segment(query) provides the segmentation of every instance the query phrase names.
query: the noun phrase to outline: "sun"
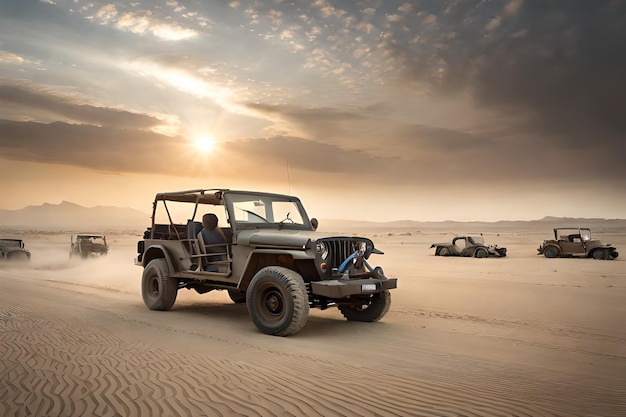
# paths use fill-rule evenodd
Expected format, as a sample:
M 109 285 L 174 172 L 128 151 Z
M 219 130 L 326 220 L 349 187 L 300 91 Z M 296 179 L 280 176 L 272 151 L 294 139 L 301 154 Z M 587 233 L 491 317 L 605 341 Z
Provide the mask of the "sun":
M 194 142 L 195 145 L 198 150 L 204 153 L 208 153 L 209 152 L 214 148 L 215 144 L 215 142 L 213 138 L 207 136 L 203 136 L 195 139 Z

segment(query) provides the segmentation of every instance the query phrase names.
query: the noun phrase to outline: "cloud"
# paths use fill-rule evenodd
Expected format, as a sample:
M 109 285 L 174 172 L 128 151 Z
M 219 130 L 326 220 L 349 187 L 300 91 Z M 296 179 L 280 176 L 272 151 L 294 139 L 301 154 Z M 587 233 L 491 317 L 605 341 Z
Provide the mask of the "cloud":
M 37 19 L 26 19 L 16 1 L 0 19 L 5 27 L 0 63 L 10 76 L 31 79 L 31 83 L 0 82 L 0 106 L 7 111 L 1 126 L 0 153 L 14 159 L 72 165 L 113 172 L 140 172 L 199 178 L 252 178 L 267 181 L 284 176 L 286 163 L 308 183 L 349 184 L 358 190 L 360 184 L 448 187 L 474 185 L 480 187 L 558 184 L 625 187 L 626 85 L 623 80 L 626 69 L 624 2 L 531 2 L 519 0 L 483 1 L 358 2 L 341 4 L 324 0 L 309 2 L 254 1 L 206 2 L 116 3 L 59 1 L 57 6 L 41 5 Z M 213 156 L 201 156 L 181 133 L 224 133 Z M 163 117 L 156 111 L 169 114 L 181 130 L 160 134 Z M 41 43 L 42 30 L 54 41 Z M 192 40 L 188 42 L 161 42 L 165 39 Z
M 98 171 L 113 172 L 167 174 L 182 177 L 205 177 L 209 175 L 222 178 L 234 177 L 239 178 L 252 176 L 257 180 L 271 181 L 272 177 L 284 174 L 286 162 L 294 170 L 322 176 L 339 174 L 348 176 L 359 172 L 360 168 L 367 165 L 376 166 L 377 162 L 390 161 L 394 158 L 374 158 L 361 152 L 327 144 L 322 144 L 304 139 L 280 137 L 239 140 L 218 146 L 213 155 L 203 155 L 185 138 L 160 135 L 156 133 L 111 127 L 101 127 L 85 125 L 74 125 L 58 122 L 48 124 L 32 122 L 0 121 L 0 129 L 4 133 L 0 138 L 0 152 L 5 159 L 85 167 Z M 388 166 L 396 166 L 393 171 L 398 172 L 398 163 L 390 162 Z
M 8 51 L 6 51 L 0 50 L 0 64 L 14 64 L 18 65 L 23 64 L 28 62 L 29 61 L 22 56 Z
M 494 30 L 498 28 L 500 25 L 502 20 L 499 16 L 491 19 L 489 21 L 485 27 L 485 30 L 489 32 Z
M 518 13 L 523 4 L 524 0 L 512 0 L 504 7 L 503 11 L 503 15 L 505 16 L 509 16 L 514 15 Z
M 107 126 L 115 126 L 123 128 L 148 129 L 160 125 L 162 121 L 154 117 L 113 108 L 101 107 L 86 103 L 83 98 L 82 103 L 78 98 L 64 97 L 41 88 L 28 87 L 24 85 L 6 84 L 0 83 L 0 104 L 20 109 L 46 118 L 51 117 L 75 122 Z
M 185 165 L 180 157 L 176 164 L 169 164 L 171 154 L 183 140 L 150 132 L 109 126 L 77 125 L 59 122 L 49 123 L 5 121 L 0 120 L 0 129 L 4 132 L 0 139 L 0 151 L 6 159 L 86 167 L 97 171 L 120 172 L 156 172 L 173 173 L 177 169 L 183 169 Z
M 335 108 L 326 108 L 306 107 L 291 105 L 274 105 L 258 103 L 246 102 L 240 104 L 257 116 L 270 120 L 275 124 L 279 132 L 285 132 L 326 143 L 332 143 L 340 139 L 342 144 L 348 146 L 352 143 L 359 142 L 348 139 L 346 129 L 354 123 L 360 121 L 365 121 L 367 117 L 361 113 L 363 109 L 353 109 L 357 111 L 340 110 Z
M 161 39 L 171 41 L 177 41 L 192 38 L 197 36 L 198 32 L 192 29 L 186 28 L 174 23 L 165 22 L 150 11 L 143 11 L 139 10 L 135 11 L 119 12 L 114 4 L 108 4 L 98 9 L 93 15 L 87 17 L 97 21 L 103 25 L 110 25 L 120 30 L 142 35 L 149 34 Z M 181 11 L 185 9 L 181 8 L 174 11 Z
M 602 161 L 617 164 L 616 152 L 626 154 L 626 85 L 623 78 L 626 73 L 626 28 L 622 17 L 626 14 L 626 4 L 622 2 L 581 0 L 567 3 L 567 7 L 560 3 L 510 1 L 500 10 L 491 5 L 481 3 L 473 8 L 460 4 L 450 9 L 448 14 L 437 21 L 441 31 L 425 33 L 427 43 L 446 45 L 442 48 L 435 49 L 389 41 L 384 47 L 396 71 L 390 73 L 390 80 L 400 72 L 406 87 L 428 91 L 432 94 L 452 96 L 469 93 L 477 105 L 500 113 L 505 117 L 515 116 L 520 122 L 510 127 L 544 142 L 547 147 L 572 147 L 598 157 L 604 151 Z M 482 28 L 493 31 L 497 29 L 499 35 L 485 38 L 481 32 Z M 492 17 L 492 13 L 502 12 L 502 16 Z M 446 37 L 453 30 L 457 36 Z M 580 162 L 591 163 L 583 158 Z

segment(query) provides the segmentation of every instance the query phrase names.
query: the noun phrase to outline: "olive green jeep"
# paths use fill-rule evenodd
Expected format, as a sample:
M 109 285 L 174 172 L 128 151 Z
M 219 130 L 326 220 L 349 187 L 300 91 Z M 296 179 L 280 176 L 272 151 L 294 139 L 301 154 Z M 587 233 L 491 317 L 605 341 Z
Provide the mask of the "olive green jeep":
M 285 336 L 297 333 L 306 324 L 310 308 L 325 309 L 335 305 L 347 320 L 373 322 L 382 318 L 390 308 L 390 290 L 397 287 L 397 278 L 386 278 L 381 267 L 373 267 L 368 260 L 372 254 L 382 254 L 369 238 L 328 235 L 316 231 L 317 219 L 309 218 L 299 199 L 292 196 L 268 193 L 222 189 L 199 189 L 186 191 L 158 193 L 153 203 L 152 222 L 138 243 L 135 264 L 143 267 L 142 296 L 147 307 L 153 310 L 169 310 L 174 305 L 178 290 L 184 288 L 202 293 L 214 290 L 226 290 L 235 303 L 246 303 L 252 321 L 261 332 L 272 335 Z M 225 227 L 218 227 L 224 241 L 207 244 L 203 238 L 201 218 L 206 213 L 214 213 Z

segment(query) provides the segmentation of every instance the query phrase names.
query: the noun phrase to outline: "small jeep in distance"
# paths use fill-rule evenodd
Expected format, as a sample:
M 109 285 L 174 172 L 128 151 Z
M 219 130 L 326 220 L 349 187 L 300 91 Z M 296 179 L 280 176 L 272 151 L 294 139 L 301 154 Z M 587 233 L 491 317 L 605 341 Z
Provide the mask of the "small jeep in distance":
M 347 320 L 373 322 L 383 318 L 390 306 L 390 289 L 397 288 L 397 278 L 386 278 L 381 267 L 372 267 L 368 261 L 371 254 L 382 254 L 368 238 L 358 237 L 330 236 L 316 232 L 317 220 L 309 218 L 300 200 L 292 196 L 268 193 L 222 189 L 199 189 L 187 191 L 158 193 L 153 204 L 152 223 L 138 243 L 135 264 L 143 267 L 142 296 L 147 307 L 153 310 L 169 310 L 174 305 L 178 290 L 184 288 L 204 293 L 214 290 L 226 290 L 235 303 L 246 303 L 251 320 L 260 331 L 269 335 L 286 336 L 295 334 L 306 325 L 310 308 L 325 309 L 335 305 Z M 226 242 L 205 245 L 202 236 L 202 223 L 196 220 L 208 212 L 218 216 L 221 233 Z
M 99 234 L 79 234 L 71 236 L 70 257 L 79 256 L 84 259 L 86 258 L 102 256 L 108 254 L 108 246 L 105 235 Z
M 31 255 L 30 251 L 26 249 L 23 240 L 19 239 L 12 239 L 0 238 L 0 260 L 12 261 L 19 262 L 25 262 L 30 261 Z
M 499 257 L 505 257 L 508 249 L 495 245 L 485 245 L 483 236 L 482 235 L 462 236 L 458 236 L 452 239 L 452 243 L 433 243 L 430 248 L 435 248 L 435 256 L 455 256 L 468 257 L 485 258 L 490 256 Z
M 603 244 L 600 240 L 591 240 L 591 230 L 588 228 L 554 228 L 554 239 L 546 240 L 537 248 L 539 256 L 543 254 L 546 258 L 565 257 L 582 257 L 607 260 L 613 259 L 619 257 L 615 247 L 610 244 Z

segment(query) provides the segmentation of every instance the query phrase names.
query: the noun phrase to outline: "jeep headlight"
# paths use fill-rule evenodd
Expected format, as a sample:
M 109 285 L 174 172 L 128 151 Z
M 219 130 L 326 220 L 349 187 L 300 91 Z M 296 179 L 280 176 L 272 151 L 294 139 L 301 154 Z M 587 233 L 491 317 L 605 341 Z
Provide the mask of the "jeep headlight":
M 317 241 L 316 244 L 316 250 L 318 254 L 320 254 L 321 259 L 325 261 L 328 256 L 328 249 L 326 245 L 321 241 Z

